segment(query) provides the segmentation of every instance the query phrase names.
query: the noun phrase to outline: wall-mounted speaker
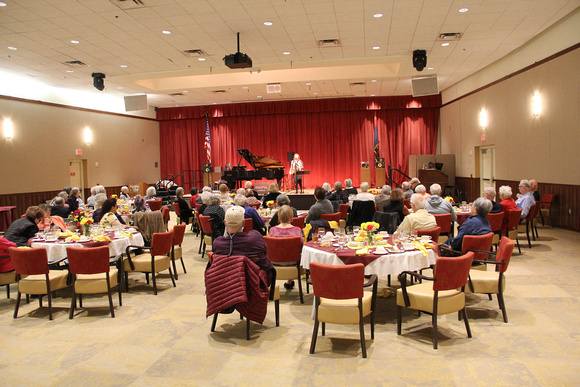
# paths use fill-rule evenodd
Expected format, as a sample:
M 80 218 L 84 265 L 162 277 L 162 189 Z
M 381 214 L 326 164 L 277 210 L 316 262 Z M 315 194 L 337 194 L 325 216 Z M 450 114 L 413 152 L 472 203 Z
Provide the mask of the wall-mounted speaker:
M 279 84 L 267 84 L 267 93 L 281 93 L 281 85 Z
M 370 163 L 368 161 L 365 161 L 360 163 L 361 164 L 361 168 L 368 168 L 370 167 Z
M 206 173 L 210 173 L 212 172 L 212 168 L 210 163 L 205 163 L 203 167 L 203 172 Z
M 137 95 L 129 95 L 124 97 L 125 107 L 126 112 L 130 111 L 147 110 L 149 109 L 147 97 L 147 94 L 139 94 Z
M 421 71 L 426 67 L 427 63 L 427 61 L 426 50 L 414 50 L 413 53 L 413 67 L 417 69 L 417 71 Z
M 384 168 L 385 166 L 384 158 L 380 158 L 377 160 L 375 160 L 375 167 L 378 168 Z
M 438 94 L 439 93 L 437 76 L 433 76 L 431 77 L 426 77 L 416 78 L 412 79 L 412 94 L 414 97 Z

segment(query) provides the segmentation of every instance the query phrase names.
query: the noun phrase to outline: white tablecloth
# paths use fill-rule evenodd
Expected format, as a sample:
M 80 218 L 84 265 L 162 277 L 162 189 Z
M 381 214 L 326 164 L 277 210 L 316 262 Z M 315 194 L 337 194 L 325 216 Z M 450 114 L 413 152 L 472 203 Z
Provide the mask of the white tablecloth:
M 365 275 L 373 274 L 382 275 L 397 275 L 404 271 L 416 271 L 428 267 L 436 262 L 437 256 L 434 250 L 429 249 L 426 257 L 421 251 L 416 250 L 400 253 L 390 254 L 382 256 L 365 266 Z M 309 246 L 304 246 L 302 250 L 301 261 L 301 266 L 309 270 L 310 263 L 314 262 L 332 265 L 344 265 L 343 261 L 334 253 L 320 250 Z
M 66 243 L 58 242 L 54 243 L 42 242 L 36 242 L 32 241 L 31 247 L 43 247 L 47 250 L 48 260 L 49 263 L 59 260 L 67 256 L 66 251 L 66 247 L 83 248 L 83 243 Z M 131 245 L 140 246 L 144 246 L 144 241 L 142 235 L 139 233 L 134 233 L 132 238 L 124 237 L 117 239 L 113 239 L 109 245 L 110 255 L 112 257 L 125 252 L 127 246 Z

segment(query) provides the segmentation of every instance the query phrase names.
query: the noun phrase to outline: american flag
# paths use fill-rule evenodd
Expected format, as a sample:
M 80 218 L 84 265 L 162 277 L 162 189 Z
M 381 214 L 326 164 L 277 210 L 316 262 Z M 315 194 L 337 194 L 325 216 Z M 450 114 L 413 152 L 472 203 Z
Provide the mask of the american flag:
M 206 132 L 205 136 L 204 147 L 206 150 L 207 158 L 207 162 L 211 164 L 211 147 L 210 134 L 210 130 L 208 116 L 206 113 Z

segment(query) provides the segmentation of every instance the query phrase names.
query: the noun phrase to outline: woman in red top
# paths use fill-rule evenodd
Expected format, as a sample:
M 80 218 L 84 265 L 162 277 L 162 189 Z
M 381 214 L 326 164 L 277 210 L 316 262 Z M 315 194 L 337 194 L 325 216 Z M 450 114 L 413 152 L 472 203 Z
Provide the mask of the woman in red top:
M 269 237 L 290 237 L 299 236 L 303 238 L 304 236 L 301 228 L 292 225 L 291 221 L 294 215 L 293 210 L 289 205 L 284 205 L 277 211 L 279 223 L 276 227 L 271 227 L 269 231 Z M 287 289 L 293 289 L 295 283 L 293 280 L 289 280 L 283 285 Z
M 499 193 L 501 201 L 501 205 L 503 209 L 504 215 L 504 221 L 502 227 L 502 231 L 501 229 L 502 234 L 505 234 L 507 229 L 509 210 L 517 210 L 517 206 L 512 196 L 512 191 L 511 187 L 506 185 L 499 188 Z

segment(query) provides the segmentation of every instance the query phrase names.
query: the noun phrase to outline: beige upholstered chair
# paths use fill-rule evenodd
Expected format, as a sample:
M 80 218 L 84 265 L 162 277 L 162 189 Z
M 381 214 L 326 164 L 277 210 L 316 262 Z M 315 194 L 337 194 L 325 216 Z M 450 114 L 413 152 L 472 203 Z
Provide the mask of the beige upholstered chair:
M 79 306 L 83 309 L 82 300 L 82 294 L 92 294 L 107 293 L 111 317 L 115 318 L 111 292 L 111 288 L 118 286 L 119 305 L 122 306 L 122 298 L 117 269 L 110 266 L 109 261 L 109 246 L 102 246 L 90 248 L 67 248 L 67 256 L 69 263 L 69 270 L 73 278 L 73 293 L 71 301 L 71 308 L 69 314 L 69 319 L 73 318 L 76 307 L 76 295 L 79 295 Z
M 171 257 L 175 279 L 178 280 L 178 277 L 176 265 L 176 261 L 180 260 L 185 274 L 187 273 L 183 259 L 182 253 L 182 249 L 181 245 L 183 241 L 186 227 L 186 223 L 182 223 L 182 224 L 174 226 L 173 230 L 174 234 L 172 244 L 171 253 Z
M 266 243 L 268 251 L 268 257 L 272 262 L 276 271 L 276 276 L 277 280 L 298 280 L 298 288 L 301 303 L 304 303 L 303 293 L 301 279 L 303 271 L 300 265 L 300 260 L 302 248 L 302 240 L 301 236 L 281 238 L 271 237 L 265 236 L 264 239 Z

